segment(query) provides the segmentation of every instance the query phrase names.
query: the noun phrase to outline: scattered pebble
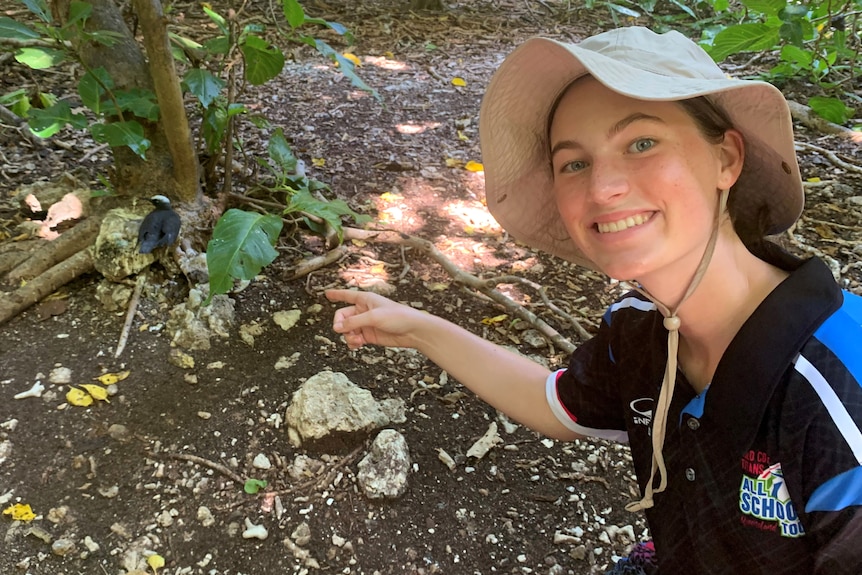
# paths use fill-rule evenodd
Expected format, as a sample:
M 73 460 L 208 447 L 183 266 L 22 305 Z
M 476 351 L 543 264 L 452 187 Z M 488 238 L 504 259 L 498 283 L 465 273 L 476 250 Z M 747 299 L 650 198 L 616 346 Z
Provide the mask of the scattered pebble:
M 242 533 L 242 537 L 246 539 L 255 538 L 261 540 L 265 540 L 268 536 L 268 530 L 262 525 L 254 525 L 249 518 L 245 518 L 245 523 L 246 529 Z

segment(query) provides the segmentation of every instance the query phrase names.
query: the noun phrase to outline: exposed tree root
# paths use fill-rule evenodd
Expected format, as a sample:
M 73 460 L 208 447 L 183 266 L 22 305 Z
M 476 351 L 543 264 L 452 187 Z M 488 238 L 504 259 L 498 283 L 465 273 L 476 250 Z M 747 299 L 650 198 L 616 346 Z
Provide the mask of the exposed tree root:
M 37 303 L 64 285 L 83 274 L 95 270 L 91 252 L 88 246 L 62 262 L 49 269 L 13 292 L 0 296 L 0 325 L 4 324 L 27 308 Z
M 807 127 L 816 131 L 827 134 L 837 134 L 857 142 L 862 141 L 862 134 L 826 120 L 815 113 L 809 107 L 791 100 L 787 102 L 791 112 L 792 118 L 798 121 Z
M 430 241 L 394 231 L 379 231 L 344 228 L 344 240 L 352 239 L 383 243 L 388 243 L 411 247 L 429 255 L 452 277 L 453 281 L 482 294 L 501 306 L 509 313 L 527 322 L 538 330 L 558 348 L 568 353 L 573 352 L 577 346 L 535 314 L 495 288 L 501 283 L 517 283 L 536 289 L 546 303 L 550 303 L 542 287 L 535 283 L 507 276 L 488 279 L 481 279 L 461 269 L 438 250 Z M 549 310 L 559 315 L 574 328 L 582 339 L 588 339 L 590 335 L 575 318 L 561 312 L 557 306 L 548 305 Z
M 59 236 L 56 240 L 43 242 L 41 246 L 25 261 L 10 271 L 8 275 L 9 284 L 16 284 L 33 278 L 92 244 L 99 231 L 100 219 L 92 217 L 79 223 L 73 228 Z

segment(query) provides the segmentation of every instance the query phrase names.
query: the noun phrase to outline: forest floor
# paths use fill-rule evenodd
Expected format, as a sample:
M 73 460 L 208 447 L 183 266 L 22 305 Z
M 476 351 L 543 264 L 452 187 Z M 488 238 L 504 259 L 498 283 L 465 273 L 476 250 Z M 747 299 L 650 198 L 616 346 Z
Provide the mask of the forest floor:
M 29 504 L 38 517 L 27 523 L 0 516 L 0 572 L 38 575 L 121 574 L 140 567 L 150 552 L 165 558 L 164 574 L 265 575 L 294 573 L 601 574 L 634 542 L 649 537 L 643 516 L 623 510 L 636 491 L 628 447 L 599 441 L 555 442 L 508 422 L 423 357 L 405 350 L 349 350 L 330 329 L 334 308 L 321 293 L 330 286 L 387 288 L 392 298 L 439 315 L 556 368 L 565 365 L 566 355 L 488 300 L 457 285 L 434 258 L 397 244 L 352 241 L 340 261 L 297 279 L 290 279 L 296 262 L 324 251 L 322 243 L 301 233 L 281 239 L 279 258 L 244 290 L 233 294 L 237 320 L 226 338 L 213 338 L 211 349 L 186 352 L 194 362 L 178 361 L 166 325 L 169 308 L 185 299 L 187 284 L 153 270 L 124 352 L 114 359 L 126 309 L 109 310 L 99 303 L 100 276 L 85 276 L 0 328 L 0 505 Z M 480 98 L 493 70 L 513 47 L 534 34 L 574 41 L 613 25 L 608 12 L 569 10 L 561 3 L 503 1 L 453 4 L 445 15 L 408 13 L 399 3 L 317 2 L 305 7 L 311 14 L 343 23 L 355 33 L 360 76 L 380 92 L 382 103 L 359 91 L 316 54 L 299 47 L 278 80 L 245 95 L 246 105 L 283 129 L 308 171 L 358 211 L 372 216 L 379 226 L 428 240 L 461 269 L 482 278 L 516 274 L 533 282 L 591 333 L 607 305 L 622 292 L 622 285 L 511 242 L 484 209 L 482 173 L 465 169 L 469 161 L 481 162 L 477 128 Z M 406 422 L 392 426 L 406 437 L 413 463 L 406 494 L 396 500 L 370 501 L 356 486 L 356 465 L 373 437 L 347 437 L 323 445 L 290 446 L 282 420 L 293 393 L 307 378 L 326 370 L 341 372 L 379 399 L 401 398 L 407 406 Z M 807 187 L 806 211 L 798 226 L 778 239 L 794 253 L 826 257 L 844 288 L 862 293 L 862 205 L 859 144 L 797 126 L 803 178 L 821 180 Z M 8 131 L 0 132 L 0 223 L 10 232 L 20 218 L 18 188 L 37 180 L 55 180 L 66 170 L 87 175 L 92 185 L 110 159 L 109 152 L 70 130 L 37 149 Z M 60 367 L 69 369 L 72 384 L 92 383 L 100 374 L 130 372 L 110 401 L 85 408 L 68 405 Z M 499 288 L 534 311 L 577 345 L 577 332 L 543 305 L 539 293 L 512 282 Z M 7 63 L 0 71 L 1 90 L 68 80 L 51 74 L 25 73 Z M 504 441 L 480 459 L 466 457 L 467 450 L 496 421 Z M 244 137 L 249 156 L 265 157 L 266 136 L 247 131 Z M 287 332 L 273 322 L 273 313 L 299 309 L 300 322 Z M 260 492 L 247 495 L 235 477 L 268 481 Z M 267 539 L 244 539 L 246 521 L 267 528 Z M 46 387 L 40 398 L 12 399 L 38 382 Z M 250 170 L 237 174 L 237 192 L 252 187 Z M 788 98 L 804 93 L 806 86 L 784 86 Z M 254 466 L 261 453 L 273 464 L 268 470 Z M 451 469 L 439 456 L 442 449 L 456 461 Z M 188 6 L 188 20 L 201 18 L 194 6 Z M 266 14 L 269 3 L 246 6 Z

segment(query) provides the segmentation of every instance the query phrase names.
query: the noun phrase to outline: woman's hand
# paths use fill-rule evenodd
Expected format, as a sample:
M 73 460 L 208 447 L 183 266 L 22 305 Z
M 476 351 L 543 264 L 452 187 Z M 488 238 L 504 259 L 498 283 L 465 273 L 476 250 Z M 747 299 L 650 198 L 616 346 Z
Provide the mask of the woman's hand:
M 351 304 L 336 311 L 333 322 L 333 330 L 343 335 L 349 348 L 355 349 L 367 344 L 395 347 L 414 347 L 417 342 L 414 332 L 434 316 L 392 301 L 382 296 L 373 293 L 351 290 L 327 290 L 325 294 L 330 301 Z

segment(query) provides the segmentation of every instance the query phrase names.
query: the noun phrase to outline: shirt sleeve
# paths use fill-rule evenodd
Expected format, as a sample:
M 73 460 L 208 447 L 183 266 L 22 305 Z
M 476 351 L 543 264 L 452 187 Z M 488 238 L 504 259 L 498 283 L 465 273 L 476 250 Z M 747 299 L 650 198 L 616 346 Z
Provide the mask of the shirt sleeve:
M 617 369 L 610 350 L 611 328 L 603 319 L 598 334 L 583 344 L 573 353 L 567 369 L 552 373 L 546 383 L 546 396 L 551 409 L 562 424 L 572 431 L 582 435 L 627 443 L 628 439 L 619 393 Z
M 821 513 L 815 520 L 819 532 L 829 534 L 828 538 L 823 546 L 818 549 L 815 560 L 815 570 L 814 575 L 858 575 L 862 570 L 862 523 L 862 507 L 855 506 L 838 512 Z

